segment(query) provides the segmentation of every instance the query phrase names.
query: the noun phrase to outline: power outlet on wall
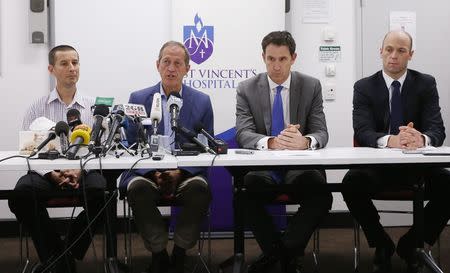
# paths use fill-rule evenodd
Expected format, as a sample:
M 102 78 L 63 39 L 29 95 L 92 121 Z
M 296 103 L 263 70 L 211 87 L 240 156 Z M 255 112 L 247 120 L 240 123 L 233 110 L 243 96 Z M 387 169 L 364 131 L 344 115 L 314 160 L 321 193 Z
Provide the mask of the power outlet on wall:
M 335 84 L 325 84 L 323 89 L 324 95 L 324 99 L 328 101 L 331 101 L 336 99 L 336 88 Z

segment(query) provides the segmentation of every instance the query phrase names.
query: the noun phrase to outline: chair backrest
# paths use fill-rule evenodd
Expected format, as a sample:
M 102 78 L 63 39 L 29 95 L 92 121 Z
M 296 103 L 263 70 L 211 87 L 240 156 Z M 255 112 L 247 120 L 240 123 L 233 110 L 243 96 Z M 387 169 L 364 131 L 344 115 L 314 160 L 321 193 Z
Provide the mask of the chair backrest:
M 81 199 L 77 196 L 72 196 L 74 197 L 58 197 L 52 198 L 46 201 L 46 206 L 50 208 L 72 207 L 79 207 L 83 206 L 83 203 Z
M 375 195 L 371 198 L 375 200 L 396 201 L 412 201 L 414 198 L 414 192 L 412 189 L 398 188 L 391 188 L 393 189 L 388 189 L 382 192 L 379 192 L 375 194 Z M 354 136 L 353 141 L 353 146 L 356 147 L 361 147 L 357 140 L 356 140 Z M 428 200 L 427 196 L 425 196 L 425 199 Z

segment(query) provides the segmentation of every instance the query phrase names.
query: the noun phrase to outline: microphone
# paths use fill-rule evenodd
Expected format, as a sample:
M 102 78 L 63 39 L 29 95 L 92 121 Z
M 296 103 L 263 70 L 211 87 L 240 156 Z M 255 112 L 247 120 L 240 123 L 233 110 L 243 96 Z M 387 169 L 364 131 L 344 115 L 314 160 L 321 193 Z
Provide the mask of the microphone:
M 116 110 L 111 114 L 112 118 L 112 122 L 110 127 L 109 134 L 106 140 L 105 145 L 103 152 L 104 156 L 106 153 L 110 148 L 114 138 L 116 134 L 117 134 L 125 115 L 123 110 Z
M 89 149 L 92 150 L 94 146 L 100 146 L 100 141 L 101 133 L 103 133 L 104 129 L 103 122 L 104 118 L 108 116 L 109 112 L 109 110 L 108 106 L 101 104 L 100 105 L 96 105 L 94 111 L 93 115 L 95 120 L 93 125 L 89 143 Z
M 152 122 L 153 132 L 153 133 L 155 136 L 157 132 L 157 128 L 162 118 L 162 113 L 161 94 L 159 93 L 155 93 L 153 97 L 152 105 L 151 109 L 150 118 Z
M 72 132 L 71 137 L 71 146 L 68 150 L 66 154 L 67 158 L 71 160 L 76 159 L 77 159 L 76 155 L 78 151 L 80 148 L 81 144 L 87 145 L 89 143 L 90 137 L 89 131 L 89 127 L 84 128 L 84 127 L 79 126 Z
M 206 152 L 216 155 L 217 153 L 213 150 L 204 144 L 197 138 L 195 134 L 188 129 L 182 126 L 179 126 L 177 132 L 182 134 L 184 136 L 190 140 L 194 142 L 199 146 Z
M 41 143 L 34 149 L 33 150 L 29 157 L 33 157 L 35 155 L 43 148 L 52 140 L 56 138 L 56 133 L 52 131 L 51 131 L 45 140 Z
M 60 139 L 61 152 L 63 155 L 66 151 L 68 147 L 68 141 L 67 137 L 70 129 L 68 124 L 67 123 L 63 121 L 59 121 L 56 125 L 55 127 L 55 131 L 56 135 L 58 135 Z
M 227 154 L 228 146 L 228 144 L 224 141 L 220 139 L 218 139 L 210 135 L 204 128 L 203 124 L 199 122 L 195 125 L 194 130 L 198 133 L 200 133 L 204 135 L 209 141 L 213 147 L 211 148 L 218 154 Z
M 182 106 L 183 102 L 183 101 L 178 92 L 171 92 L 168 99 L 167 104 L 168 109 L 170 114 L 170 124 L 173 131 L 177 131 L 178 124 L 178 120 L 179 112 Z
M 82 123 L 80 116 L 81 116 L 80 112 L 76 109 L 72 108 L 73 109 L 69 109 L 66 115 L 68 124 L 72 132 L 74 129 L 74 128 Z

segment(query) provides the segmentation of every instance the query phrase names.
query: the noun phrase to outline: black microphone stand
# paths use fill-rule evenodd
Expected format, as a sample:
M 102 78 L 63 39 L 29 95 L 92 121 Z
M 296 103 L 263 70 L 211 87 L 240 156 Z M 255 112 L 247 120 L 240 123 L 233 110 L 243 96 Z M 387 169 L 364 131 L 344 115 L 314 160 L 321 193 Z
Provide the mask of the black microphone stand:
M 137 154 L 140 149 L 141 153 L 141 157 L 144 157 L 145 153 L 146 155 L 147 153 L 150 158 L 152 156 L 152 152 L 149 144 L 147 138 L 146 132 L 143 125 L 142 124 L 141 118 L 138 116 L 133 120 L 138 124 L 137 133 L 138 137 L 137 146 Z
M 105 155 L 114 148 L 114 153 L 116 158 L 118 158 L 124 154 L 125 152 L 123 151 L 126 151 L 129 155 L 134 156 L 133 152 L 122 143 L 123 140 L 121 136 L 120 131 L 121 126 L 119 126 L 114 133 L 113 145 L 109 146 L 104 152 L 103 150 L 103 156 L 107 156 Z M 119 150 L 123 150 L 120 154 Z

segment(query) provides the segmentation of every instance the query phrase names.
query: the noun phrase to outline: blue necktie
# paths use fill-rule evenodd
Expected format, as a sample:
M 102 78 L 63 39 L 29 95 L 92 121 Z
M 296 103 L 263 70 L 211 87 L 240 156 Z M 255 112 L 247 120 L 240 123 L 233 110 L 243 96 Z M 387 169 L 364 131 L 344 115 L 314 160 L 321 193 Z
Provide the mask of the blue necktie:
M 281 90 L 283 89 L 283 86 L 277 86 L 276 89 L 276 94 L 274 100 L 272 111 L 271 137 L 272 136 L 277 136 L 284 128 L 284 123 L 283 106 L 281 94 Z
M 271 136 L 278 136 L 280 132 L 284 129 L 284 121 L 283 106 L 281 94 L 281 90 L 283 89 L 283 86 L 277 86 L 276 89 L 276 94 L 274 100 L 272 111 L 272 119 L 271 132 Z M 281 183 L 283 176 L 283 172 L 281 171 L 271 171 L 270 175 L 271 175 L 272 179 L 277 183 Z
M 391 106 L 390 127 L 390 134 L 393 135 L 397 135 L 399 132 L 399 128 L 403 123 L 402 105 L 400 89 L 400 82 L 398 81 L 393 81 L 391 86 L 392 88 Z

